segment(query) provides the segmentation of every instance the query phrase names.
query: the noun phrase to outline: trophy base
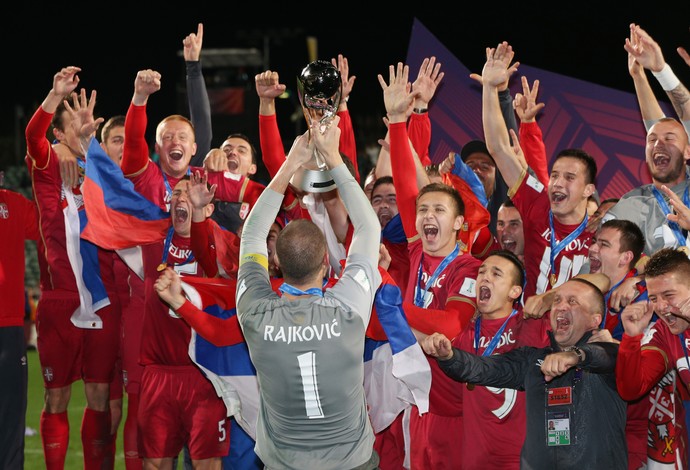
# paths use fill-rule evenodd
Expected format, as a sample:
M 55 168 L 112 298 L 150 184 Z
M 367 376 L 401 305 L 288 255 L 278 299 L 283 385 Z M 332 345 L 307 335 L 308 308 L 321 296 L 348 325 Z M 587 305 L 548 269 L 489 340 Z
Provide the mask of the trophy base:
M 336 189 L 336 185 L 328 170 L 312 170 L 302 167 L 291 178 L 290 183 L 297 188 L 303 191 L 313 193 L 324 193 Z

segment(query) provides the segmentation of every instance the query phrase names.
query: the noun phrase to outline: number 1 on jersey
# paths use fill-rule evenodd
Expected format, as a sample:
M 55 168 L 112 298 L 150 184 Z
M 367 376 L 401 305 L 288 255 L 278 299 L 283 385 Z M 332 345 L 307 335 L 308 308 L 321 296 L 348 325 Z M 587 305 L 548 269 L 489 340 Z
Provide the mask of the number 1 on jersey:
M 298 356 L 298 360 L 301 374 L 305 405 L 306 414 L 309 419 L 313 419 L 324 418 L 324 416 L 319 395 L 316 370 L 315 352 L 308 352 Z

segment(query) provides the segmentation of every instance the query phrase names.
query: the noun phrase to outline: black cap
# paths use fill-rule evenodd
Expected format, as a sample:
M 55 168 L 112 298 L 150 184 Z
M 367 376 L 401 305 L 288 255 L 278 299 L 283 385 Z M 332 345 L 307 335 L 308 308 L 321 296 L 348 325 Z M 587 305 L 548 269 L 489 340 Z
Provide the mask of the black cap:
M 484 141 L 478 140 L 471 140 L 462 147 L 460 155 L 464 163 L 470 155 L 474 153 L 483 153 L 490 157 L 493 162 L 493 158 L 489 152 L 487 147 Z

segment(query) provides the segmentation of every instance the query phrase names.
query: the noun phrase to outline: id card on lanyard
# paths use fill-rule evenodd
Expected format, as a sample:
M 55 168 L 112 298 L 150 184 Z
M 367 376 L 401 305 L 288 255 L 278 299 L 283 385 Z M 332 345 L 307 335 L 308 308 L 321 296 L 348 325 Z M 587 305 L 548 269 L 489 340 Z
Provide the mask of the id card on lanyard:
M 572 385 L 568 386 L 552 387 L 545 386 L 546 398 L 545 417 L 546 443 L 549 447 L 569 445 L 574 442 L 574 437 L 571 433 L 574 415 L 573 411 L 574 393 L 575 386 L 582 378 L 583 371 L 579 368 L 575 370 Z

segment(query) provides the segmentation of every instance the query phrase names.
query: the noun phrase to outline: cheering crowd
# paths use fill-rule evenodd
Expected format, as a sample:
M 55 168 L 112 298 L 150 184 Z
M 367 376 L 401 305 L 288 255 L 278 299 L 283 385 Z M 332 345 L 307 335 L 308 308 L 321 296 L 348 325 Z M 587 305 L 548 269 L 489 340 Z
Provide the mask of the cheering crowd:
M 429 110 L 446 72 L 434 56 L 419 64 L 393 64 L 379 77 L 387 128 L 374 169 L 361 175 L 348 100 L 356 85 L 346 57 L 310 62 L 297 80 L 308 131 L 284 139 L 279 130 L 275 100 L 287 89 L 276 70 L 257 73 L 259 143 L 231 129 L 219 148 L 212 148 L 211 109 L 201 66 L 203 25 L 183 40 L 190 117 L 173 114 L 156 123 L 154 149 L 146 141 L 148 101 L 161 89 L 161 73 L 150 69 L 138 71 L 126 116 L 97 117 L 97 92 L 81 86 L 79 66 L 62 67 L 26 128 L 27 166 L 34 198 L 0 189 L 0 227 L 8 242 L 0 259 L 0 288 L 5 306 L 0 314 L 0 413 L 0 468 L 23 468 L 27 386 L 24 323 L 24 242 L 37 241 L 41 295 L 36 314 L 37 346 L 46 394 L 39 426 L 47 470 L 64 469 L 71 425 L 67 417 L 73 383 L 82 380 L 87 401 L 80 427 L 85 469 L 113 468 L 116 454 L 123 453 L 126 469 L 385 469 L 682 469 L 689 468 L 687 402 L 690 398 L 690 238 L 690 93 L 666 62 L 661 47 L 640 25 L 632 24 L 624 47 L 647 135 L 644 156 L 653 181 L 602 202 L 598 197 L 596 160 L 581 148 L 546 149 L 540 123 L 539 83 L 521 75 L 522 93 L 511 95 L 508 83 L 520 74 L 515 51 L 507 41 L 487 48 L 481 76 L 483 140 L 472 141 L 444 156 L 430 155 L 431 129 Z M 666 117 L 654 94 L 656 85 L 665 91 L 677 116 Z M 266 186 L 254 178 L 260 159 L 271 177 Z M 681 47 L 677 51 L 690 68 L 690 55 Z M 123 443 L 115 443 L 122 423 Z

